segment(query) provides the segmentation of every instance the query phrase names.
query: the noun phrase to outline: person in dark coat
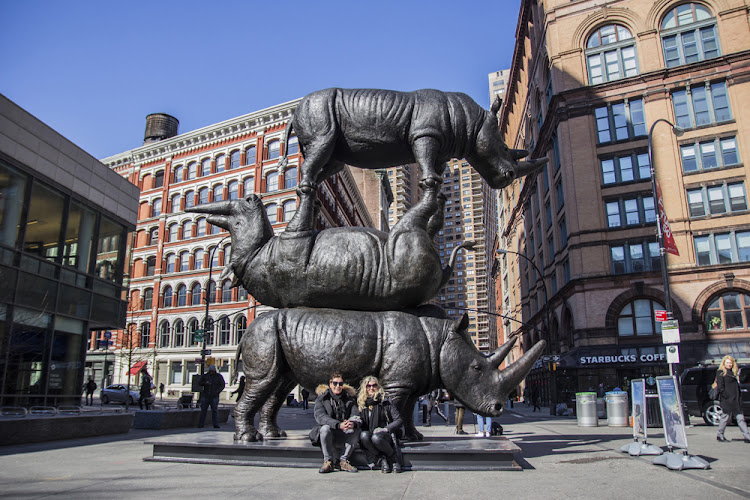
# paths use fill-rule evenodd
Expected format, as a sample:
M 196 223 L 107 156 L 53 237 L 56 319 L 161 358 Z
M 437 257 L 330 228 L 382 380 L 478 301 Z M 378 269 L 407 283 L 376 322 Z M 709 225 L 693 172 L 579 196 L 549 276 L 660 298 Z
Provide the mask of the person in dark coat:
M 149 411 L 150 399 L 152 396 L 151 392 L 152 386 L 152 379 L 145 368 L 141 372 L 141 382 L 139 394 L 139 405 L 140 409 L 144 409 L 144 402 L 145 404 L 145 409 Z
M 164 383 L 160 383 L 159 387 L 160 399 L 163 400 L 163 395 L 165 390 L 165 386 Z
M 85 393 L 86 405 L 93 405 L 93 398 L 94 392 L 98 385 L 94 382 L 93 377 L 89 376 L 87 383 L 85 385 Z
M 535 383 L 531 391 L 531 397 L 533 408 L 532 412 L 535 412 L 538 408 L 541 412 L 541 408 L 539 404 L 540 395 L 538 386 Z
M 201 412 L 200 414 L 198 428 L 203 428 L 205 423 L 206 416 L 209 405 L 212 411 L 212 422 L 214 428 L 219 428 L 218 417 L 218 406 L 220 394 L 225 389 L 225 382 L 223 377 L 217 373 L 216 365 L 209 365 L 208 372 L 202 375 L 199 382 L 203 389 L 200 401 Z
M 308 402 L 310 393 L 307 389 L 303 387 L 300 392 L 302 400 L 302 403 L 303 409 L 307 410 L 309 407 Z
M 449 394 L 445 397 L 453 399 L 454 405 L 456 409 L 455 416 L 455 424 L 456 422 L 455 434 L 462 435 L 469 434 L 463 430 L 463 422 L 465 414 L 465 406 L 458 399 L 452 398 Z
M 425 426 L 430 428 L 431 424 L 431 420 L 432 410 L 435 409 L 436 413 L 444 420 L 446 425 L 450 424 L 449 420 L 442 412 L 439 404 L 443 398 L 443 393 L 442 389 L 436 389 L 424 396 L 426 421 Z
M 361 419 L 362 430 L 360 434 L 360 444 L 364 448 L 368 465 L 372 469 L 380 461 L 381 472 L 388 473 L 392 470 L 396 473 L 402 472 L 402 465 L 397 455 L 398 438 L 402 433 L 401 428 L 403 423 L 398 409 L 385 396 L 384 391 L 376 377 L 370 375 L 362 380 L 357 399 Z
M 316 391 L 317 397 L 314 409 L 315 419 L 318 425 L 311 430 L 309 436 L 313 445 L 321 447 L 324 459 L 323 465 L 320 469 L 319 473 L 329 473 L 335 470 L 334 461 L 334 455 L 336 448 L 345 447 L 338 463 L 338 469 L 347 472 L 358 472 L 357 468 L 352 465 L 349 460 L 359 439 L 359 433 L 357 429 L 361 425 L 361 420 L 355 398 L 356 392 L 354 388 L 344 383 L 342 374 L 334 372 L 329 379 L 329 385 L 319 385 Z
M 236 390 L 230 393 L 230 397 L 232 395 L 237 394 L 236 402 L 237 400 L 238 402 L 243 393 L 245 388 L 246 379 L 245 376 L 241 376 L 239 380 L 238 387 Z
M 736 417 L 737 424 L 743 435 L 745 443 L 750 443 L 750 437 L 743 413 L 741 395 L 737 373 L 738 369 L 735 359 L 728 355 L 723 358 L 716 377 L 716 387 L 722 412 L 717 432 L 717 440 L 721 442 L 728 442 L 729 440 L 725 438 L 724 432 L 733 415 Z

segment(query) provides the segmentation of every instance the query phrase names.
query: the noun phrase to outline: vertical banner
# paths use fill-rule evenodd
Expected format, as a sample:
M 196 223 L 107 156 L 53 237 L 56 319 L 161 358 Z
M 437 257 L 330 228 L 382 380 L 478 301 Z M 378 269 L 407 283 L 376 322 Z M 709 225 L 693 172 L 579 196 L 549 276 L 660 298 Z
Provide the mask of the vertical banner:
M 657 204 L 659 220 L 662 232 L 664 248 L 666 252 L 679 256 L 678 250 L 676 246 L 666 212 L 664 206 L 662 194 L 658 180 L 654 179 L 655 181 L 657 193 Z
M 664 430 L 665 439 L 669 448 L 678 448 L 687 450 L 688 446 L 681 401 L 677 388 L 676 378 L 673 376 L 658 376 L 656 379 Z
M 631 397 L 633 413 L 633 435 L 635 439 L 647 437 L 647 424 L 646 420 L 647 410 L 646 404 L 645 381 L 644 379 L 636 379 L 631 381 Z

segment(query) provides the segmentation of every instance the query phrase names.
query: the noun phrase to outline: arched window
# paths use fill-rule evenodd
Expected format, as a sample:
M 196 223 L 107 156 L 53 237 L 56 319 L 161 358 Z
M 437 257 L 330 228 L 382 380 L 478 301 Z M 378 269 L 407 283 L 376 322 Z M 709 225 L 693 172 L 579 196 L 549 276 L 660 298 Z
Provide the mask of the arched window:
M 246 161 L 246 165 L 254 165 L 256 162 L 256 148 L 255 146 L 251 146 L 246 149 L 245 154 Z
M 278 172 L 273 171 L 266 174 L 266 192 L 271 192 L 279 190 L 278 179 Z
M 174 332 L 174 336 L 173 347 L 182 347 L 184 344 L 184 335 L 185 331 L 184 328 L 184 324 L 182 320 L 178 319 L 175 323 L 173 328 Z
M 174 171 L 174 183 L 177 183 L 182 182 L 186 179 L 184 178 L 185 172 L 185 168 L 182 166 L 177 166 Z
M 180 210 L 180 194 L 176 194 L 171 197 L 171 211 L 172 213 L 179 212 Z
M 205 176 L 210 175 L 211 171 L 211 162 L 210 158 L 206 158 L 201 161 L 201 176 Z
M 177 291 L 177 301 L 176 306 L 180 307 L 181 306 L 185 306 L 187 303 L 187 289 L 186 285 L 182 284 L 178 286 Z
M 222 201 L 223 197 L 223 185 L 220 184 L 213 187 L 213 201 Z
M 228 302 L 232 302 L 232 297 L 231 280 L 226 280 L 222 282 L 221 288 L 222 294 L 222 300 L 221 298 L 222 303 Z
M 296 200 L 289 200 L 283 203 L 283 220 L 286 222 L 290 221 L 296 212 L 297 204 Z
M 191 305 L 200 305 L 201 303 L 201 288 L 200 284 L 196 283 L 192 286 L 191 291 Z
M 299 147 L 298 140 L 297 136 L 291 136 L 287 145 L 287 155 L 291 155 L 295 154 L 299 152 Z
M 152 257 L 148 257 L 146 261 L 146 276 L 154 276 L 155 272 L 156 262 L 156 258 L 157 257 L 153 256 Z
M 297 186 L 297 167 L 292 167 L 285 170 L 284 175 L 285 189 L 293 188 Z
M 205 218 L 201 218 L 197 220 L 197 232 L 196 234 L 198 237 L 207 235 L 206 234 L 206 220 Z
M 182 227 L 182 233 L 183 240 L 188 239 L 189 239 L 193 236 L 192 233 L 192 225 L 193 225 L 192 221 L 188 220 L 187 220 L 183 222 Z
M 266 212 L 268 216 L 269 220 L 272 224 L 277 222 L 277 205 L 273 203 L 272 203 L 266 206 Z
M 178 241 L 179 225 L 176 223 L 174 223 L 169 226 L 168 231 L 169 237 L 168 235 L 168 240 L 169 242 L 173 242 Z
M 152 309 L 153 295 L 153 289 L 149 288 L 144 291 L 143 298 L 143 302 L 142 306 L 143 310 L 148 310 Z
M 589 81 L 592 85 L 637 75 L 638 71 L 634 38 L 628 29 L 621 25 L 611 24 L 600 27 L 588 38 L 586 54 L 589 77 Z
M 200 205 L 208 203 L 208 197 L 209 189 L 206 187 L 199 189 L 198 200 L 198 204 Z
M 280 140 L 271 140 L 267 145 L 267 159 L 274 159 L 279 157 L 280 153 Z
M 210 266 L 214 268 L 218 266 L 219 262 L 219 256 L 218 249 L 215 247 L 210 247 L 208 250 L 209 255 L 211 259 L 211 263 Z
M 240 164 L 240 152 L 239 150 L 235 150 L 230 153 L 230 160 L 229 169 L 232 169 L 239 168 Z
M 653 335 L 661 333 L 661 323 L 655 321 L 654 310 L 664 310 L 663 305 L 655 301 L 648 299 L 636 299 L 625 306 L 620 312 L 618 316 L 618 335 L 623 337 L 634 336 L 644 336 Z
M 145 322 L 141 324 L 140 333 L 140 348 L 148 348 L 150 341 L 150 322 Z
M 155 217 L 159 216 L 161 214 L 162 206 L 162 200 L 161 198 L 157 198 L 153 200 L 152 205 L 152 216 Z
M 188 251 L 184 251 L 180 253 L 180 266 L 179 271 L 189 271 L 190 254 Z
M 208 292 L 209 304 L 210 302 L 212 304 L 216 302 L 216 282 L 212 280 L 211 280 L 209 284 Z
M 197 346 L 198 342 L 196 338 L 195 333 L 199 328 L 199 324 L 196 318 L 190 318 L 188 325 L 188 346 Z
M 223 154 L 217 156 L 215 161 L 216 163 L 216 168 L 215 172 L 218 173 L 222 172 L 225 170 L 226 160 L 226 156 Z
M 248 293 L 244 286 L 240 285 L 238 288 L 238 301 L 247 301 L 248 299 Z
M 714 332 L 748 329 L 750 328 L 750 294 L 744 293 L 740 291 L 733 291 L 731 292 L 726 292 L 714 298 L 709 302 L 704 315 L 705 326 L 707 331 Z
M 238 193 L 239 183 L 236 181 L 232 181 L 228 183 L 228 199 L 230 200 L 234 200 L 238 199 Z
M 149 232 L 149 238 L 148 245 L 156 245 L 158 242 L 158 237 L 159 231 L 158 227 L 154 227 L 156 228 L 152 228 Z
M 227 316 L 223 316 L 223 317 L 219 319 L 218 326 L 218 345 L 230 345 L 231 325 L 230 321 Z
M 197 162 L 193 161 L 188 164 L 187 171 L 187 176 L 186 180 L 191 180 L 196 178 L 197 176 L 198 165 Z
M 185 200 L 184 204 L 185 208 L 189 208 L 194 206 L 195 202 L 195 196 L 194 191 L 190 190 L 192 191 L 187 191 L 185 194 Z
M 222 249 L 222 250 L 224 257 L 224 266 L 228 265 L 231 259 L 231 244 L 226 244 Z
M 164 171 L 160 171 L 155 174 L 154 181 L 154 188 L 159 188 L 163 187 L 164 179 Z
M 167 308 L 172 307 L 172 300 L 173 290 L 171 286 L 167 286 L 164 290 L 163 297 L 163 307 Z
M 195 251 L 194 258 L 194 269 L 199 270 L 197 269 L 202 269 L 204 266 L 204 252 L 202 249 L 198 249 Z
M 240 315 L 235 321 L 234 326 L 235 331 L 233 336 L 235 340 L 235 343 L 239 343 L 244 332 L 247 327 L 247 320 L 244 316 Z
M 169 324 L 166 320 L 160 324 L 159 347 L 164 348 L 169 347 L 170 337 L 170 331 Z
M 174 273 L 175 271 L 176 257 L 174 254 L 169 254 L 166 258 L 166 272 L 169 273 Z
M 716 20 L 707 8 L 697 3 L 685 3 L 677 6 L 669 11 L 664 18 L 661 25 L 661 37 L 665 63 L 666 67 L 673 67 L 715 57 L 721 55 L 716 28 Z
M 218 234 L 221 232 L 221 228 L 219 226 L 211 224 L 209 224 L 210 226 L 210 234 Z
M 247 197 L 249 194 L 253 194 L 254 192 L 254 177 L 248 177 L 243 180 L 243 197 Z

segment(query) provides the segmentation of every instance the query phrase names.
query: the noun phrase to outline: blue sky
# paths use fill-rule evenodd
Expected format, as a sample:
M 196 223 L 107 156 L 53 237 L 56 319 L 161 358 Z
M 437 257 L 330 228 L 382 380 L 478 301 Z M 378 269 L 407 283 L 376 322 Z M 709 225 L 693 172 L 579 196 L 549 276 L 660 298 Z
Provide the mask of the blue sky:
M 163 111 L 179 118 L 182 133 L 294 99 L 318 89 L 335 86 L 410 90 L 426 88 L 466 92 L 484 107 L 489 107 L 487 74 L 510 66 L 520 0 L 470 1 L 307 1 L 266 2 L 254 1 L 95 1 L 0 0 L 0 68 L 0 92 L 99 159 L 136 147 L 142 143 L 146 114 Z

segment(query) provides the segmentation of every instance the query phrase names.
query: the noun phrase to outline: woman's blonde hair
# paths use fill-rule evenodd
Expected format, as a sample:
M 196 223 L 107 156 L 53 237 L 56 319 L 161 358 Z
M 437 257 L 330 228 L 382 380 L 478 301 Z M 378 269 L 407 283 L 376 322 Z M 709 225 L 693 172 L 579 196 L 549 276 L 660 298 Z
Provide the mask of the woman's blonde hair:
M 721 374 L 725 376 L 727 375 L 727 371 L 724 365 L 724 364 L 727 359 L 729 359 L 733 362 L 732 371 L 735 378 L 736 378 L 738 374 L 738 369 L 736 361 L 732 356 L 728 355 L 726 355 L 722 360 L 718 371 L 722 373 Z
M 362 381 L 359 388 L 357 400 L 357 403 L 360 410 L 364 408 L 366 400 L 368 396 L 367 389 L 367 384 L 373 382 L 378 383 L 378 391 L 374 398 L 377 401 L 382 401 L 384 398 L 384 391 L 378 379 L 374 376 L 366 376 Z

